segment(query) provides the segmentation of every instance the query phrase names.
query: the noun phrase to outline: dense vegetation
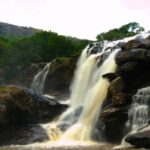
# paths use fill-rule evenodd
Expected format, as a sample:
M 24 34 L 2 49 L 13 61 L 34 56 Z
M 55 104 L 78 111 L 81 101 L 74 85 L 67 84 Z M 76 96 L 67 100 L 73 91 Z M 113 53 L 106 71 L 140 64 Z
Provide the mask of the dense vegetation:
M 0 32 L 4 34 L 0 34 L 0 76 L 2 71 L 3 76 L 8 80 L 14 77 L 17 69 L 26 67 L 26 68 L 33 63 L 45 62 L 49 62 L 53 59 L 60 60 L 68 57 L 77 56 L 76 54 L 80 54 L 80 53 L 85 46 L 91 41 L 87 40 L 82 40 L 75 38 L 59 35 L 57 33 L 49 31 L 49 32 L 33 29 L 24 28 L 24 27 L 13 26 L 6 24 L 6 28 L 5 25 L 4 23 L 2 29 L 0 25 Z M 145 29 L 138 24 L 139 23 L 134 22 L 124 25 L 117 29 L 113 29 L 107 32 L 102 33 L 96 36 L 98 41 L 107 40 L 115 40 L 130 36 L 132 36 L 139 33 Z M 14 30 L 15 28 L 15 33 L 14 31 L 12 36 L 11 33 L 13 32 L 8 32 Z M 28 36 L 26 35 L 31 35 L 32 36 Z M 32 31 L 36 31 L 35 33 Z M 25 33 L 24 37 L 23 33 Z M 9 28 L 9 30 L 6 29 Z M 2 30 L 5 29 L 4 31 Z M 31 29 L 31 34 L 30 32 Z M 29 32 L 24 32 L 27 31 Z
M 1 37 L 0 40 L 0 63 L 1 67 L 5 66 L 6 65 L 18 64 L 23 65 L 27 65 L 32 62 L 50 61 L 55 58 L 63 56 L 64 57 L 69 57 L 75 53 L 82 51 L 80 50 L 89 42 L 86 40 L 76 40 L 72 38 L 59 35 L 56 33 L 52 32 L 48 32 L 42 31 L 44 32 L 39 32 L 32 36 L 27 38 L 15 39 L 6 39 Z
M 6 78 L 10 78 L 14 73 L 17 68 L 17 67 L 30 65 L 32 63 L 44 62 L 48 62 L 55 58 L 60 57 L 70 57 L 76 53 L 80 53 L 83 48 L 87 45 L 89 41 L 87 40 L 81 40 L 74 38 L 63 36 L 53 32 L 49 32 L 43 31 L 42 32 L 38 32 L 32 36 L 30 37 L 20 38 L 8 38 L 0 37 L 0 68 L 4 70 L 5 70 L 6 75 L 5 76 Z
M 121 28 L 117 28 L 107 31 L 109 32 L 104 32 L 97 35 L 97 37 L 96 37 L 98 41 L 108 40 L 109 41 L 121 39 L 126 37 L 133 36 L 145 30 L 144 29 L 144 28 L 140 26 L 140 24 L 136 22 L 132 22 L 130 23 L 129 23 L 120 27 Z

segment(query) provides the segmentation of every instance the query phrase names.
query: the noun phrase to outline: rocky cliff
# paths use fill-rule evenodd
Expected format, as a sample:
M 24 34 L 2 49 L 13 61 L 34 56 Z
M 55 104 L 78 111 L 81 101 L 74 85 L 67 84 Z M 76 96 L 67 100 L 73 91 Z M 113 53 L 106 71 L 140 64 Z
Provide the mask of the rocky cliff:
M 125 129 L 125 124 L 128 118 L 128 111 L 131 104 L 133 100 L 132 97 L 137 91 L 139 89 L 150 85 L 150 35 L 143 39 L 138 36 L 136 38 L 123 43 L 119 43 L 121 50 L 116 56 L 115 59 L 118 66 L 117 72 L 113 74 L 108 74 L 104 75 L 104 77 L 109 79 L 111 83 L 109 88 L 107 97 L 105 101 L 107 102 L 107 106 L 106 106 L 101 114 L 102 119 L 105 124 L 106 133 L 106 137 L 107 141 L 112 142 L 120 142 L 123 137 L 127 132 Z M 150 135 L 148 131 L 147 133 L 150 138 Z M 134 143 L 133 140 L 132 138 L 131 143 Z M 140 147 L 144 147 L 144 145 L 140 145 Z M 126 141 L 129 141 L 129 137 L 128 140 Z

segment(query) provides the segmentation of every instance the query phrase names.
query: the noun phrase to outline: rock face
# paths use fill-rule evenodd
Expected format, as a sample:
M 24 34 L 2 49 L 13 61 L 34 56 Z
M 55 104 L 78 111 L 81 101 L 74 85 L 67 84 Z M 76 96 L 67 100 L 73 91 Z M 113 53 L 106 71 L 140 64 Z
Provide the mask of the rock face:
M 45 83 L 44 93 L 52 95 L 61 97 L 67 93 L 68 93 L 69 89 L 69 86 L 73 76 L 75 65 L 79 55 L 76 55 L 70 58 L 65 58 L 61 57 L 53 60 L 51 63 L 49 70 L 49 72 L 46 79 L 46 85 Z M 47 62 L 43 62 L 39 63 L 33 63 L 28 66 L 29 67 L 21 66 L 17 66 L 17 69 L 13 75 L 12 75 L 4 70 L 0 70 L 0 84 L 11 84 L 30 88 L 31 86 L 32 81 L 35 75 L 45 67 L 46 63 Z
M 9 126 L 8 128 L 1 130 L 0 131 L 1 135 L 0 133 L 0 147 L 3 146 L 17 145 L 21 145 L 30 144 L 36 142 L 43 142 L 49 139 L 47 133 L 40 125 L 36 124 L 24 124 L 26 125 L 18 126 Z
M 0 89 L 0 128 L 4 128 L 11 125 L 23 125 L 27 123 L 33 123 L 37 122 L 50 121 L 60 114 L 63 111 L 68 107 L 64 105 L 62 105 L 53 100 L 49 100 L 44 98 L 44 97 L 36 95 L 36 94 L 31 91 L 27 89 L 23 89 L 18 87 L 12 86 L 1 86 Z
M 125 138 L 125 141 L 139 148 L 150 148 L 150 130 L 146 130 L 148 131 L 144 131 L 133 134 L 130 135 Z
M 144 88 L 142 87 L 150 86 L 150 53 L 150 36 L 146 37 L 148 38 L 143 39 L 139 37 L 133 40 L 127 41 L 129 42 L 120 43 L 121 51 L 116 55 L 115 59 L 118 66 L 118 69 L 116 73 L 112 74 L 107 74 L 102 77 L 107 78 L 108 78 L 111 83 L 109 88 L 107 97 L 105 101 L 109 101 L 108 105 L 103 108 L 103 112 L 102 112 L 100 117 L 104 123 L 105 124 L 106 134 L 106 140 L 110 142 L 120 142 L 123 137 L 125 134 L 124 127 L 125 129 L 125 122 L 127 121 L 128 117 L 128 110 L 130 105 L 132 101 L 132 96 L 136 93 L 139 88 Z
M 69 88 L 71 81 L 72 80 L 75 67 L 77 59 L 78 59 L 78 55 L 76 55 L 70 58 L 59 58 L 52 61 L 47 78 L 45 86 L 47 88 L 45 89 L 46 93 L 49 93 L 53 95 L 57 96 L 65 94 L 69 92 Z M 62 96 L 61 97 L 62 99 Z

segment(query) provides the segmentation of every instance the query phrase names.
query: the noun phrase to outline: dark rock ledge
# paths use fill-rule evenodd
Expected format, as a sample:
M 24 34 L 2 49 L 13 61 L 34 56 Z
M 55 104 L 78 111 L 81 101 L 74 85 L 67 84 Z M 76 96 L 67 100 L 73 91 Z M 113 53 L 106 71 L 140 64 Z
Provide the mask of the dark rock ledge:
M 0 86 L 0 128 L 12 125 L 19 125 L 29 123 L 42 122 L 46 121 L 50 121 L 63 112 L 67 107 L 68 106 L 60 104 L 54 100 L 51 100 L 39 95 L 38 95 L 31 90 L 18 87 L 14 86 Z
M 14 86 L 0 86 L 0 146 L 4 146 L 14 144 L 12 145 L 17 145 L 17 144 L 21 145 L 48 140 L 48 136 L 44 128 L 43 128 L 38 124 L 41 123 L 45 123 L 51 121 L 63 112 L 67 107 L 68 106 L 60 104 L 54 100 L 46 98 L 40 95 L 38 95 L 30 89 L 26 89 Z

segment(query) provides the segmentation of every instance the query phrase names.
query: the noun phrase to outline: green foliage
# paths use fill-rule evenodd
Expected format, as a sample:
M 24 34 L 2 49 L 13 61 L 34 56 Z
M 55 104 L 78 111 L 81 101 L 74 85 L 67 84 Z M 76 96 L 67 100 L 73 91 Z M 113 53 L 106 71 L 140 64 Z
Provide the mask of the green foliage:
M 81 40 L 76 38 L 63 36 L 58 34 L 54 32 L 50 32 L 42 31 L 41 32 L 37 32 L 33 35 L 29 37 L 17 37 L 13 38 L 7 37 L 7 39 L 3 37 L 0 37 L 0 67 L 5 73 L 5 78 L 9 79 L 15 75 L 17 68 L 18 68 L 30 65 L 31 63 L 42 62 L 48 62 L 56 58 L 57 63 L 66 62 L 64 57 L 69 57 L 67 58 L 79 56 L 82 50 L 89 42 L 88 40 Z M 97 36 L 97 39 L 101 41 L 104 40 L 115 40 L 134 35 L 141 32 L 145 29 L 138 24 L 139 23 L 133 22 L 126 25 L 124 25 L 117 29 L 113 29 L 107 32 L 102 33 Z
M 17 69 L 17 67 L 23 66 L 27 66 L 32 63 L 35 62 L 40 62 L 45 61 L 43 62 L 48 62 L 55 58 L 60 57 L 70 57 L 76 53 L 80 53 L 83 48 L 87 45 L 89 41 L 87 40 L 81 40 L 60 35 L 56 33 L 52 32 L 48 32 L 42 31 L 43 32 L 38 32 L 32 36 L 31 37 L 19 38 L 18 37 L 14 38 L 10 38 L 6 39 L 7 38 L 0 37 L 0 68 L 4 69 L 5 71 L 5 77 L 9 80 L 15 73 Z
M 39 32 L 34 35 L 31 37 L 20 39 L 18 39 L 6 41 L 0 39 L 0 56 L 2 56 L 4 60 L 7 55 L 7 61 L 2 65 L 6 64 L 10 64 L 27 65 L 32 62 L 49 61 L 57 57 L 68 57 L 72 55 L 77 52 L 81 51 L 86 44 L 87 46 L 88 41 L 86 40 L 85 39 L 82 43 L 82 40 L 75 41 L 70 38 L 63 36 L 56 34 L 58 33 L 51 32 L 47 32 L 43 31 L 45 32 Z M 9 44 L 9 46 L 5 46 Z M 8 47 L 7 49 L 6 51 L 6 47 Z M 0 61 L 2 61 L 2 57 L 1 59 Z
M 63 62 L 68 61 L 69 58 L 65 57 L 58 57 L 55 59 L 56 63 L 59 63 Z
M 144 28 L 139 25 L 141 24 L 134 22 L 130 22 L 132 23 L 129 23 L 125 25 L 124 25 L 117 29 L 117 28 L 110 30 L 107 32 L 100 33 L 100 34 L 96 36 L 98 37 L 96 37 L 98 41 L 108 40 L 109 41 L 121 39 L 126 37 L 133 36 L 142 32 L 143 30 L 144 32 Z

